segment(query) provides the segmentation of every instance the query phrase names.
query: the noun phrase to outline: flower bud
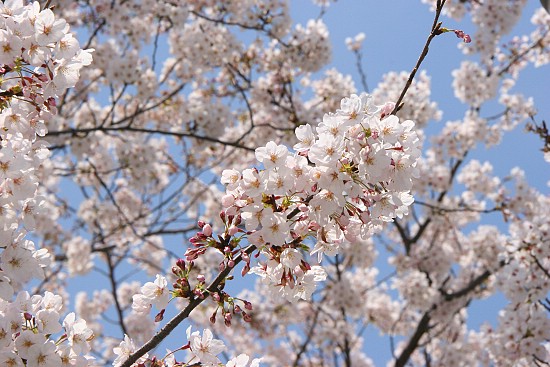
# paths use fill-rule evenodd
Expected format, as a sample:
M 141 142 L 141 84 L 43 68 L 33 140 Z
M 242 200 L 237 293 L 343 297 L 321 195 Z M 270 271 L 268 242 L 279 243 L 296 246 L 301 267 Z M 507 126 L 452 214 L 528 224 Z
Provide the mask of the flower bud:
M 230 236 L 234 236 L 238 231 L 238 227 L 232 225 L 230 228 L 229 226 L 228 233 Z
M 203 234 L 208 237 L 210 237 L 212 234 L 212 228 L 210 224 L 205 224 L 202 228 L 202 234 Z
M 183 270 L 185 270 L 186 264 L 184 259 L 181 258 L 176 261 L 176 266 Z
M 162 310 L 156 315 L 154 320 L 156 321 L 154 322 L 159 322 L 163 320 L 163 316 L 164 316 L 165 309 Z

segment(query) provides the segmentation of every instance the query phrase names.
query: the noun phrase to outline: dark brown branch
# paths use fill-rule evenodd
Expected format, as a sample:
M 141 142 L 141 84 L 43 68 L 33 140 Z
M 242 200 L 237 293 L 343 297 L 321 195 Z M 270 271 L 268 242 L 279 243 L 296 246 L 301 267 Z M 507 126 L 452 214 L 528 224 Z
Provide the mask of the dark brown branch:
M 305 352 L 307 348 L 307 347 L 311 341 L 317 324 L 318 318 L 321 309 L 322 308 L 318 307 L 314 315 L 311 326 L 310 327 L 306 336 L 306 340 L 304 341 L 300 347 L 300 349 L 296 355 L 293 365 L 293 367 L 297 367 L 299 366 L 299 362 L 302 356 Z
M 110 252 L 105 252 L 106 260 L 109 269 L 109 273 L 108 277 L 110 281 L 111 287 L 111 292 L 114 300 L 115 306 L 116 311 L 119 319 L 119 324 L 123 332 L 123 334 L 127 334 L 127 330 L 124 321 L 124 317 L 122 308 L 118 299 L 117 292 L 118 287 L 117 283 L 115 279 L 115 273 L 114 275 L 115 266 L 112 261 Z
M 489 277 L 489 276 L 493 274 L 493 271 L 487 270 L 480 275 L 471 281 L 463 288 L 457 291 L 452 293 L 448 293 L 441 289 L 445 301 L 451 301 L 458 298 L 468 295 L 469 293 L 473 291 L 479 286 L 485 282 Z M 501 262 L 501 266 L 503 266 L 505 262 Z
M 409 360 L 411 355 L 418 346 L 420 340 L 423 335 L 429 330 L 430 314 L 431 310 L 426 311 L 418 324 L 416 329 L 412 337 L 410 338 L 408 343 L 405 348 L 395 362 L 395 367 L 404 367 Z
M 70 129 L 59 131 L 54 131 L 47 134 L 53 136 L 58 135 L 86 133 L 97 131 L 125 131 L 145 133 L 156 134 L 180 137 L 184 137 L 207 141 L 220 144 L 222 145 L 231 146 L 253 152 L 255 148 L 246 147 L 234 142 L 228 142 L 206 136 L 199 136 L 191 133 L 167 131 L 145 128 L 140 128 L 128 126 L 118 127 L 96 127 L 92 128 Z
M 359 50 L 355 50 L 354 53 L 356 57 L 356 67 L 360 77 L 361 84 L 365 92 L 369 93 L 369 90 L 367 82 L 367 77 L 362 65 L 362 54 Z

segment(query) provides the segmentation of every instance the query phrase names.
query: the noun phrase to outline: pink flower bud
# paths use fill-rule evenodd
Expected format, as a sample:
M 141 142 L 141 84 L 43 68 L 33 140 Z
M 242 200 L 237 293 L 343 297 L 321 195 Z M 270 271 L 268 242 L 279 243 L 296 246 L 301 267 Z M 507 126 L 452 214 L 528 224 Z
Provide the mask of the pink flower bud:
M 233 268 L 235 265 L 234 259 L 233 261 L 232 259 L 228 261 L 228 266 L 231 268 Z
M 203 234 L 208 237 L 210 237 L 212 234 L 212 228 L 210 224 L 205 224 L 202 228 L 202 234 Z
M 197 274 L 197 279 L 198 281 L 203 283 L 204 281 L 205 283 L 205 276 L 201 274 L 199 274 L 198 276 Z
M 185 270 L 186 265 L 185 260 L 180 258 L 176 262 L 176 266 L 183 270 Z
M 248 301 L 244 301 L 245 308 L 248 310 L 252 310 L 253 308 L 252 303 Z
M 231 236 L 235 235 L 238 231 L 238 228 L 234 226 L 230 226 L 228 230 L 228 234 Z
M 159 322 L 163 320 L 163 318 L 165 310 L 164 309 L 162 310 L 156 315 L 154 320 L 156 321 L 154 322 Z
M 200 220 L 197 222 L 198 227 L 202 229 L 205 225 L 206 223 L 204 221 Z

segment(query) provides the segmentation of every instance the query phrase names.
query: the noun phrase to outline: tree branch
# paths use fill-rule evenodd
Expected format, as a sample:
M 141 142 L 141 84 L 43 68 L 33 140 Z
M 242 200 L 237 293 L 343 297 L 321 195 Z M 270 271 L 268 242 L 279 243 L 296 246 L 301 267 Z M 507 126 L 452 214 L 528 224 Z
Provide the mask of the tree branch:
M 440 31 L 441 23 L 439 22 L 439 18 L 443 7 L 446 1 L 447 0 L 438 0 L 435 15 L 430 34 L 425 44 L 421 54 L 415 66 L 411 72 L 405 86 L 402 91 L 395 105 L 394 109 L 391 114 L 394 115 L 397 113 L 404 98 L 413 81 L 415 76 L 423 61 L 427 55 L 429 50 L 429 46 L 431 42 L 435 36 L 439 35 Z
M 203 302 L 207 298 L 201 298 L 197 297 L 190 300 L 189 304 L 178 314 L 173 318 L 148 341 L 145 344 L 132 354 L 127 359 L 120 367 L 129 367 L 145 354 L 157 346 L 182 322 L 188 317 L 193 310 Z M 227 267 L 222 271 L 218 275 L 207 288 L 208 293 L 212 293 L 218 290 L 219 285 L 224 281 L 229 274 L 242 260 L 242 252 L 234 259 L 235 265 L 233 268 Z M 256 249 L 256 245 L 250 245 L 243 251 L 249 255 Z

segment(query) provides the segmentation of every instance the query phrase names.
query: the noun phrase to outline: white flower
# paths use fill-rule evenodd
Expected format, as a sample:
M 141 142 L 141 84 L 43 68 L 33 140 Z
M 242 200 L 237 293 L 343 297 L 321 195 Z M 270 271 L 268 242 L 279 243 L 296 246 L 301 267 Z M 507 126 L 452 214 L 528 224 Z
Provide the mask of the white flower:
M 67 334 L 67 337 L 70 345 L 75 354 L 86 353 L 90 351 L 90 347 L 88 343 L 93 337 L 93 331 L 87 327 L 86 321 L 82 319 L 76 320 L 75 312 L 71 312 L 64 318 L 63 325 Z
M 190 345 L 191 352 L 198 358 L 202 365 L 211 366 L 215 366 L 221 361 L 216 356 L 225 350 L 225 345 L 221 340 L 213 339 L 213 333 L 208 329 L 204 329 L 202 337 L 198 331 L 191 333 L 191 327 L 189 327 L 186 332 Z
M 141 288 L 141 293 L 143 296 L 136 295 L 133 297 L 135 308 L 144 310 L 143 307 L 146 303 L 153 304 L 156 308 L 160 310 L 165 309 L 170 299 L 170 293 L 167 287 L 168 283 L 166 278 L 162 276 L 157 274 L 155 282 L 148 282 L 143 286 Z
M 35 23 L 36 39 L 37 43 L 41 46 L 45 46 L 51 43 L 61 40 L 67 31 L 68 26 L 65 20 L 60 19 L 56 20 L 53 12 L 49 9 L 43 9 L 37 17 Z
M 45 334 L 54 334 L 62 330 L 61 324 L 59 322 L 59 315 L 56 311 L 43 309 L 37 312 L 36 317 L 38 329 L 41 332 Z
M 344 148 L 344 140 L 342 135 L 335 136 L 329 133 L 321 133 L 318 139 L 312 146 L 309 151 L 308 158 L 314 163 L 321 165 L 327 165 L 334 164 L 336 160 L 341 159 Z
M 307 151 L 315 141 L 315 136 L 313 132 L 312 127 L 308 124 L 302 125 L 296 128 L 295 133 L 296 137 L 300 142 L 294 145 L 293 149 L 298 152 Z
M 80 77 L 80 69 L 84 66 L 90 65 L 92 61 L 91 53 L 94 49 L 89 49 L 80 51 L 75 58 L 69 59 L 64 59 L 56 68 L 54 72 L 53 82 L 58 90 L 63 90 L 75 86 Z
M 5 351 L 0 353 L 0 365 L 2 366 L 17 367 L 22 367 L 26 366 L 23 363 L 22 359 L 13 351 Z
M 292 294 L 295 299 L 300 298 L 308 301 L 316 288 L 316 283 L 322 281 L 326 280 L 327 275 L 325 270 L 320 266 L 312 266 L 301 278 L 296 279 L 296 284 L 293 290 L 292 289 Z
M 56 348 L 55 344 L 51 341 L 47 341 L 46 343 L 40 344 L 35 345 L 29 348 L 27 359 L 27 367 L 59 367 L 61 363 L 61 358 L 56 353 Z
M 15 345 L 17 349 L 19 356 L 25 359 L 29 358 L 30 354 L 29 353 L 31 347 L 42 344 L 46 341 L 44 335 L 39 333 L 40 334 L 36 334 L 29 330 L 24 330 L 15 340 Z
M 302 260 L 302 256 L 298 250 L 290 248 L 284 249 L 280 256 L 280 260 L 281 264 L 291 269 L 294 269 L 295 267 L 300 265 Z
M 61 357 L 61 363 L 60 367 L 85 367 L 91 365 L 85 357 L 76 354 L 69 345 L 63 344 L 58 346 L 57 350 L 57 354 Z
M 113 363 L 113 367 L 118 367 L 122 365 L 137 348 L 132 340 L 125 334 L 124 340 L 120 343 L 118 347 L 113 348 L 113 353 L 117 355 L 117 356 Z M 148 357 L 147 353 L 137 361 L 145 361 Z
M 266 169 L 284 165 L 286 157 L 288 153 L 288 149 L 282 145 L 278 145 L 274 142 L 270 140 L 265 147 L 260 147 L 255 150 L 255 155 L 257 160 L 262 163 Z
M 140 314 L 148 314 L 150 311 L 152 306 L 149 298 L 145 296 L 142 294 L 136 294 L 132 296 L 132 310 L 137 313 Z
M 32 269 L 40 269 L 37 261 L 33 257 L 31 251 L 16 245 L 11 245 L 4 250 L 1 256 L 4 271 L 9 278 L 13 281 L 24 283 L 30 280 L 33 276 L 40 275 L 35 271 L 29 271 Z
M 262 230 L 262 235 L 265 241 L 270 243 L 273 245 L 280 245 L 284 244 L 286 238 L 289 232 L 289 224 L 284 214 L 280 213 L 271 213 L 267 214 L 265 209 L 264 211 L 265 215 L 261 218 Z

